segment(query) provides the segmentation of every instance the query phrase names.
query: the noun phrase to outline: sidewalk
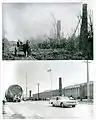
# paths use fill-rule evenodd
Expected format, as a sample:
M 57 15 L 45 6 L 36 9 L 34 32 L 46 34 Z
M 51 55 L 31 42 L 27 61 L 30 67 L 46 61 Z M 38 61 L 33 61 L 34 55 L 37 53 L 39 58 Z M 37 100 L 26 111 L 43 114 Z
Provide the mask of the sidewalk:
M 87 99 L 83 99 L 82 101 L 78 100 L 79 103 L 84 104 L 93 104 L 95 102 L 92 100 L 88 101 Z
M 4 111 L 3 110 L 2 113 L 4 112 L 4 113 L 2 116 L 3 119 L 25 119 L 25 117 L 20 114 L 17 114 L 11 110 L 13 109 L 9 108 L 11 107 L 6 104 L 4 108 Z

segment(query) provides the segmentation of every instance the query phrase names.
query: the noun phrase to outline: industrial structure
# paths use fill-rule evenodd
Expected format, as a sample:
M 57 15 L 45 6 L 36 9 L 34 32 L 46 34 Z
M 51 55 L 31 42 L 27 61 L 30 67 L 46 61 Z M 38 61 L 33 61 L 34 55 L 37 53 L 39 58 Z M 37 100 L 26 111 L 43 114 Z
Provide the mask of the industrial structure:
M 61 27 L 61 21 L 59 20 L 57 20 L 57 39 L 60 39 L 60 35 Z
M 33 91 L 29 90 L 29 98 L 33 97 L 32 96 L 32 92 Z
M 78 98 L 83 99 L 87 99 L 87 83 L 80 83 L 82 84 L 78 84 L 65 87 L 62 89 L 62 95 L 70 97 L 71 96 L 77 99 L 77 98 L 80 99 Z M 50 93 L 51 92 L 52 92 L 52 96 L 59 96 L 60 94 L 60 92 L 58 88 L 57 90 L 47 91 L 46 91 L 39 93 L 39 96 L 41 99 L 46 98 L 51 98 Z M 92 99 L 93 99 L 93 81 L 90 81 L 89 84 L 89 98 Z M 33 94 L 33 98 L 36 99 L 34 98 L 38 98 L 38 94 Z
M 18 85 L 11 85 L 7 90 L 5 93 L 5 97 L 8 102 L 12 102 L 17 101 L 14 99 L 19 99 L 19 102 L 22 96 L 23 92 L 23 91 L 22 87 Z
M 82 15 L 81 20 L 83 21 L 81 21 L 80 36 L 79 46 L 79 50 L 83 52 L 84 55 L 88 55 L 90 58 L 90 55 L 92 60 L 93 58 L 93 26 L 92 17 L 93 16 L 89 15 L 89 24 L 88 21 L 87 6 L 87 4 L 83 4 L 82 9 Z M 90 25 L 90 29 L 89 27 Z
M 59 96 L 62 96 L 62 78 L 60 76 L 59 81 Z
M 80 45 L 79 43 L 80 47 L 79 45 L 81 51 L 83 49 L 86 54 L 87 50 L 88 47 L 85 46 L 88 46 L 88 24 L 87 11 L 87 4 L 83 4 L 82 11 L 82 20 L 80 32 Z

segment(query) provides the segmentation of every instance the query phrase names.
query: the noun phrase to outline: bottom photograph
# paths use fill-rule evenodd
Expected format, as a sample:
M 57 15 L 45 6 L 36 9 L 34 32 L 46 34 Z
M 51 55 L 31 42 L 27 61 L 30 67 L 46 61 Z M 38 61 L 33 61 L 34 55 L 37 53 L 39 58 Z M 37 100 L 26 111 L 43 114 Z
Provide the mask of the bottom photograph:
M 11 62 L 13 61 L 3 61 L 2 64 L 2 118 L 5 119 L 59 119 L 64 118 L 62 119 L 77 118 L 93 118 L 94 108 L 93 110 L 94 102 L 94 89 L 95 69 L 94 65 L 95 65 L 94 61 L 84 60 L 86 61 L 73 60 L 70 60 L 66 61 L 17 61 Z

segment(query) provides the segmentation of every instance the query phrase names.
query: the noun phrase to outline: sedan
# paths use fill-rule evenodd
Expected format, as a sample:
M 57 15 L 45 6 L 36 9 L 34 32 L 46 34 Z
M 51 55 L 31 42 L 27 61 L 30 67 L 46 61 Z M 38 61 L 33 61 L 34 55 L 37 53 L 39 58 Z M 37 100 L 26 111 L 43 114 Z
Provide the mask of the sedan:
M 53 102 L 52 105 L 54 106 L 67 107 L 75 107 L 78 103 L 78 101 L 76 100 L 71 100 L 67 97 L 59 97 L 61 96 L 57 97 L 56 98 Z

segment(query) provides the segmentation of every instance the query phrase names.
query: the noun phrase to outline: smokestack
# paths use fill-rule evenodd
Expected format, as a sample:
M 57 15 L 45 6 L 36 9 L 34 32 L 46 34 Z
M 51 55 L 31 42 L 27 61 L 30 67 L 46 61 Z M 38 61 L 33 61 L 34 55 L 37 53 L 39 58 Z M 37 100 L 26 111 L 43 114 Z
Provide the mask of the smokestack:
M 59 77 L 59 96 L 62 96 L 62 79 L 63 78 Z
M 60 39 L 60 35 L 61 27 L 61 20 L 58 20 L 57 23 L 57 38 Z
M 29 98 L 31 98 L 31 95 L 32 91 L 30 89 L 29 94 Z
M 80 46 L 79 47 L 81 51 L 83 49 L 85 51 L 82 51 L 86 53 L 87 52 L 88 42 L 88 26 L 87 13 L 87 4 L 83 4 L 82 9 L 82 20 L 80 32 Z

